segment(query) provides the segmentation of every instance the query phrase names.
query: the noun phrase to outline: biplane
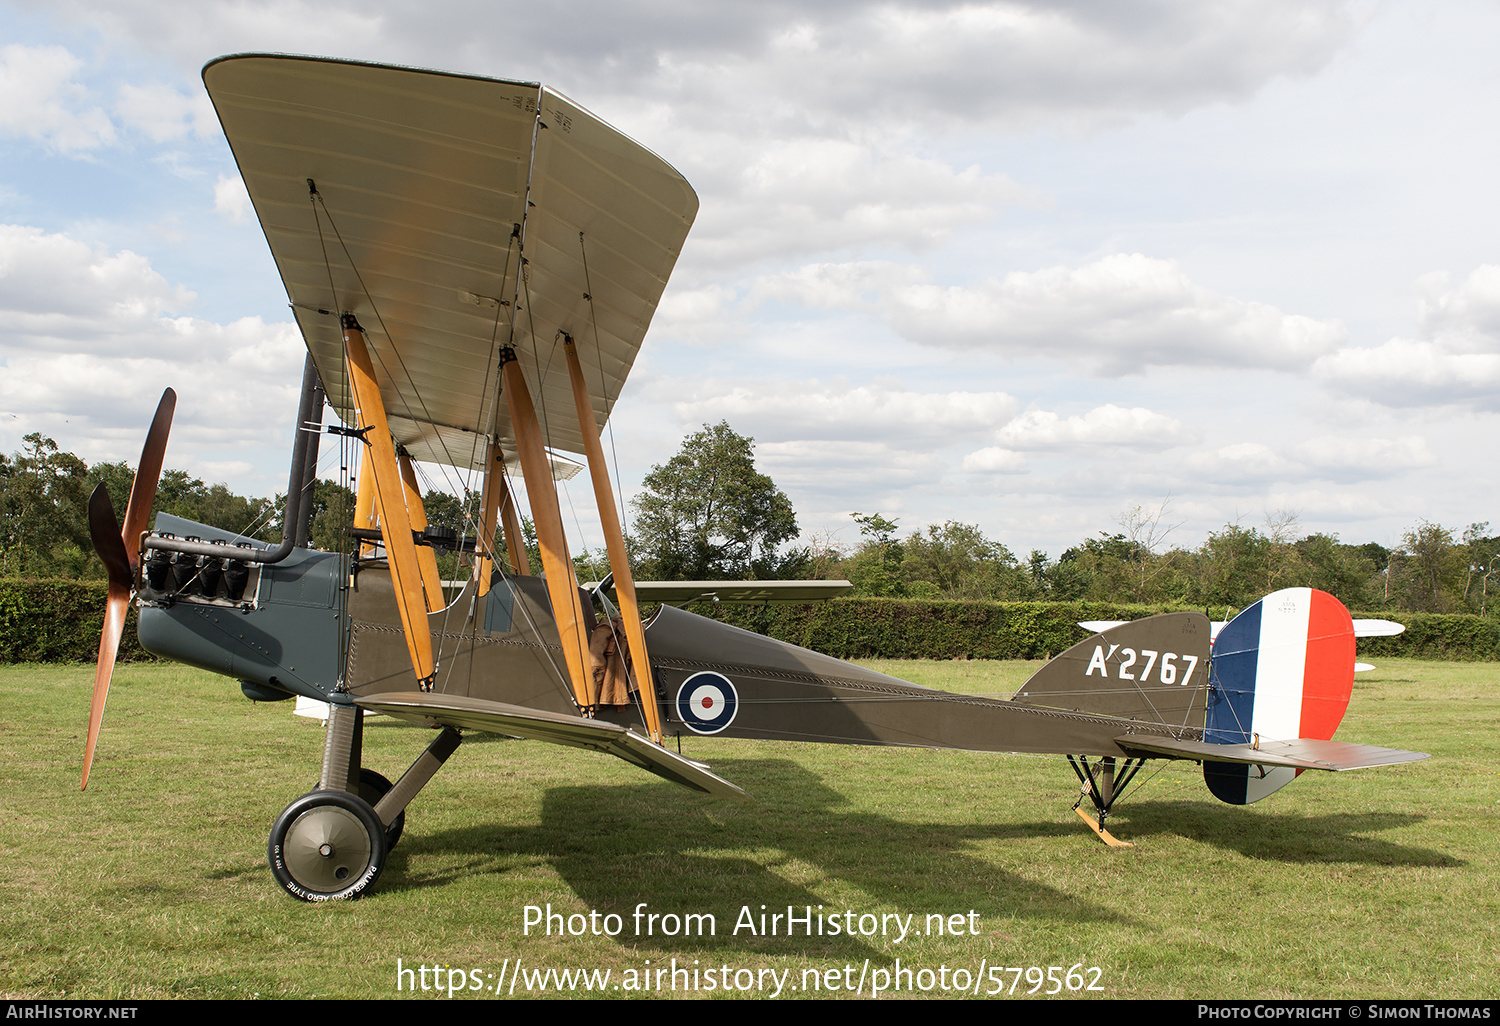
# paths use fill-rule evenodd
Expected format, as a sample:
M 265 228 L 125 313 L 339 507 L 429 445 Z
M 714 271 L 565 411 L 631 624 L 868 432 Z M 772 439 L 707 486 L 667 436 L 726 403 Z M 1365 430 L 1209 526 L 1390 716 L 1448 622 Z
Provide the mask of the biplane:
M 464 731 L 484 731 L 607 753 L 688 788 L 735 800 L 748 795 L 708 766 L 667 748 L 668 739 L 695 736 L 1067 755 L 1082 784 L 1076 811 L 1108 842 L 1108 813 L 1148 759 L 1201 761 L 1211 790 L 1230 803 L 1253 802 L 1306 769 L 1339 770 L 1411 761 L 1424 755 L 1331 741 L 1351 694 L 1355 638 L 1348 613 L 1331 596 L 1301 588 L 1278 593 L 1249 608 L 1220 633 L 1211 666 L 1209 619 L 1180 612 L 1109 627 L 1054 658 L 1009 700 L 932 690 L 663 604 L 643 619 L 600 440 L 699 206 L 694 191 L 674 168 L 564 96 L 541 85 L 328 59 L 245 54 L 214 60 L 202 72 L 308 347 L 279 546 L 162 514 L 148 524 L 176 396 L 167 389 L 149 431 L 122 525 L 102 487 L 90 498 L 89 526 L 110 580 L 82 777 L 87 786 L 126 610 L 135 601 L 144 649 L 233 678 L 251 699 L 315 698 L 330 705 L 318 788 L 291 801 L 272 826 L 267 853 L 276 880 L 305 901 L 355 897 L 370 889 L 402 832 L 407 806 L 460 745 Z M 360 453 L 350 551 L 321 551 L 308 545 L 311 489 L 322 436 Z M 582 589 L 571 561 L 554 481 L 588 468 L 612 571 L 610 580 Z M 438 729 L 395 783 L 362 764 L 363 719 L 376 712 Z M 451 467 L 478 483 L 471 525 L 461 533 L 428 525 L 413 465 Z M 810 597 L 799 586 L 748 581 L 738 590 L 757 599 Z M 520 474 L 542 566 L 530 565 L 518 518 Z M 457 584 L 439 580 L 438 552 L 462 552 L 472 572 Z M 723 581 L 688 589 L 736 591 Z

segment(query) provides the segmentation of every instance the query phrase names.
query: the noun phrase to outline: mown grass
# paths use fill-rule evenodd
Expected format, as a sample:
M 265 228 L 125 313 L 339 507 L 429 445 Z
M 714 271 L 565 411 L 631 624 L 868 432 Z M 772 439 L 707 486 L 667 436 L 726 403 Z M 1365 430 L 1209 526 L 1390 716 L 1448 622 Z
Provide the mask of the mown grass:
M 1429 751 L 1426 763 L 1343 774 L 1308 774 L 1259 805 L 1235 809 L 1212 800 L 1192 763 L 1163 764 L 1121 805 L 1110 827 L 1137 848 L 1108 850 L 1070 812 L 1078 784 L 1061 759 L 694 739 L 683 750 L 754 793 L 757 804 L 737 805 L 687 792 L 604 756 L 477 735 L 466 743 L 409 810 L 405 834 L 372 895 L 361 901 L 312 907 L 287 898 L 266 865 L 266 832 L 283 806 L 315 782 L 324 735 L 316 723 L 292 718 L 289 704 L 250 705 L 232 682 L 175 666 L 121 666 L 89 791 L 77 790 L 92 668 L 30 665 L 0 669 L 0 929 L 0 992 L 11 997 L 396 997 L 396 960 L 495 973 L 518 956 L 530 967 L 636 969 L 667 965 L 789 970 L 794 986 L 804 969 L 911 967 L 1100 966 L 1104 997 L 1493 997 L 1498 933 L 1496 669 L 1491 665 L 1388 660 L 1360 678 L 1339 739 Z M 741 906 L 881 914 L 978 913 L 978 936 L 886 938 L 731 935 Z M 1009 694 L 1037 663 L 879 663 L 909 680 L 972 692 Z M 621 937 L 522 936 L 524 906 L 549 904 L 560 911 L 625 915 Z M 373 720 L 366 730 L 366 763 L 395 778 L 428 739 L 421 730 Z M 641 901 L 653 912 L 714 913 L 716 937 L 634 937 L 627 918 Z

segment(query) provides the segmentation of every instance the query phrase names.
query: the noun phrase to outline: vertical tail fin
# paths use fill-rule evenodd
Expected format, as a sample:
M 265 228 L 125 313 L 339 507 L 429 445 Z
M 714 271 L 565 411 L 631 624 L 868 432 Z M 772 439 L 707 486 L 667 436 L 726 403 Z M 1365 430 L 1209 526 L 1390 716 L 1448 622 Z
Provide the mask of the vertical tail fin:
M 1343 717 L 1352 692 L 1355 656 L 1355 637 L 1352 619 L 1343 605 L 1329 593 L 1307 588 L 1292 588 L 1269 595 L 1244 610 L 1220 631 L 1214 643 L 1204 741 L 1215 744 L 1255 745 L 1259 738 L 1331 740 Z M 1288 784 L 1301 770 L 1204 762 L 1205 781 L 1213 795 L 1230 804 L 1251 804 Z

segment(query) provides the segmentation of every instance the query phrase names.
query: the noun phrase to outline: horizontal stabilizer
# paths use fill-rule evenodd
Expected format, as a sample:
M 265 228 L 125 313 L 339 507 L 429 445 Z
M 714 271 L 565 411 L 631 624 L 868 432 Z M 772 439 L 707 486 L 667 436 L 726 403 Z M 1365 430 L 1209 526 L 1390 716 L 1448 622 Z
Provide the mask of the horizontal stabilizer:
M 1356 638 L 1377 637 L 1389 637 L 1399 635 L 1405 631 L 1405 625 L 1396 622 L 1378 619 L 1353 619 L 1353 625 Z
M 753 800 L 744 790 L 714 774 L 703 764 L 682 757 L 617 724 L 463 696 L 409 692 L 397 692 L 358 697 L 354 701 L 363 708 L 420 724 L 465 728 L 598 751 L 610 754 L 676 783 L 723 798 Z
M 1353 619 L 1353 624 L 1355 638 L 1386 637 L 1399 635 L 1406 630 L 1405 625 L 1391 621 L 1376 619 Z M 1078 621 L 1079 626 L 1092 632 L 1101 633 L 1130 621 L 1100 621 Z M 1216 637 L 1222 628 L 1226 625 L 1226 621 L 1211 621 L 1211 636 Z
M 1224 745 L 1145 735 L 1125 735 L 1114 740 L 1133 757 L 1162 756 L 1172 758 L 1308 770 L 1341 771 L 1413 762 L 1428 758 L 1428 754 L 1326 740 L 1300 739 L 1285 741 L 1262 739 L 1255 745 Z

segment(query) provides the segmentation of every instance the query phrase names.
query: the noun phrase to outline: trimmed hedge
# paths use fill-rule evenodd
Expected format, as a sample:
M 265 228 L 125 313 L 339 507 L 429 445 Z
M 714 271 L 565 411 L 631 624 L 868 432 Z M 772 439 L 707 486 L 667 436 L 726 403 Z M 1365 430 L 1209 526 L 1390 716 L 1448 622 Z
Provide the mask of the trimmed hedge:
M 1089 636 L 1076 622 L 1084 620 L 1127 620 L 1178 610 L 1183 607 L 1126 605 L 1098 602 L 1029 602 L 1013 603 L 843 598 L 820 604 L 714 607 L 709 616 L 734 625 L 840 658 L 979 659 L 1043 658 L 1054 655 Z M 1467 614 L 1449 615 L 1379 611 L 1353 613 L 1356 618 L 1385 619 L 1406 624 L 1407 630 L 1397 637 L 1361 639 L 1358 648 L 1360 656 L 1406 657 L 1463 661 L 1500 661 L 1500 621 Z
M 38 662 L 92 662 L 96 660 L 106 604 L 107 585 L 101 581 L 0 579 L 0 663 Z M 136 630 L 136 610 L 131 605 L 117 658 L 122 661 L 155 659 L 140 648 Z
M 1386 656 L 1458 661 L 1500 661 L 1500 621 L 1471 614 L 1439 614 L 1380 611 L 1353 613 L 1356 618 L 1386 619 L 1404 624 L 1407 629 L 1400 635 L 1389 638 L 1366 638 L 1359 642 L 1359 655 L 1373 657 Z
M 1000 602 L 841 598 L 818 604 L 785 604 L 758 606 L 715 606 L 710 615 L 722 621 L 839 658 L 944 659 L 1034 659 L 1052 656 L 1089 636 L 1077 623 L 1081 620 L 1130 620 L 1173 610 L 1168 607 L 1151 607 L 1095 602 Z
M 1054 655 L 1088 636 L 1076 621 L 1134 619 L 1180 608 L 1091 602 L 999 602 L 840 598 L 825 603 L 752 606 L 724 604 L 701 610 L 721 621 L 840 658 L 943 659 L 1036 659 Z M 103 581 L 0 579 L 0 662 L 91 662 L 96 658 L 107 590 Z M 1411 657 L 1463 661 L 1500 661 L 1500 621 L 1475 616 L 1356 611 L 1356 618 L 1380 618 L 1404 623 L 1408 629 L 1398 637 L 1363 639 L 1358 646 L 1361 656 Z M 132 606 L 119 652 L 122 661 L 154 658 L 139 647 Z

